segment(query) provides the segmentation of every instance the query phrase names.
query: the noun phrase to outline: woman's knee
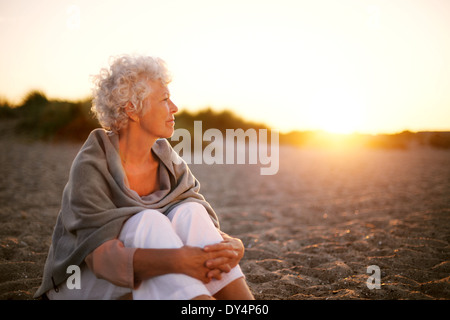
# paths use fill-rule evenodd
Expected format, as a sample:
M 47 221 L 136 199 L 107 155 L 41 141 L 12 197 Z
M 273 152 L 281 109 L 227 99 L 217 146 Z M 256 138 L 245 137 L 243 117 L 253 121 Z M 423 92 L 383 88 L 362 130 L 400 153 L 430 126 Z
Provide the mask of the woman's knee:
M 180 247 L 180 241 L 175 232 L 169 219 L 163 214 L 155 210 L 145 210 L 136 214 L 129 219 L 127 221 L 124 225 L 120 237 L 122 241 L 124 241 L 125 246 L 144 248 L 165 248 Z
M 201 204 L 197 202 L 186 202 L 179 205 L 171 211 L 168 215 L 169 219 L 176 224 L 180 219 L 184 222 L 188 221 L 197 220 L 199 219 L 207 222 L 213 224 L 211 219 L 205 207 Z
M 199 203 L 193 202 L 187 202 L 178 206 L 171 211 L 168 216 L 172 223 L 174 229 L 184 244 L 204 247 L 205 245 L 219 242 L 223 240 L 204 206 Z

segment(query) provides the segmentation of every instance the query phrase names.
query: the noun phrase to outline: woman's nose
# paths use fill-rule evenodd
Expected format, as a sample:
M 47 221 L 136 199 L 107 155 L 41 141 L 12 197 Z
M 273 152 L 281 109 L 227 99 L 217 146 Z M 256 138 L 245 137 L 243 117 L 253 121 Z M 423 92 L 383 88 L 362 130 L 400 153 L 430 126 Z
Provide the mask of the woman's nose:
M 170 99 L 170 107 L 171 113 L 176 114 L 174 113 L 178 112 L 178 108 Z

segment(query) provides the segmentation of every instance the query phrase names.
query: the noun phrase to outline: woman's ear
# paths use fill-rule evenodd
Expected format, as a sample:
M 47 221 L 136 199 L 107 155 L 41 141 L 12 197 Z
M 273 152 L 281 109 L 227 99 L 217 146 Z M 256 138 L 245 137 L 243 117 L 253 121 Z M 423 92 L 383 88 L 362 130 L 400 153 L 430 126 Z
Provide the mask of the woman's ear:
M 129 101 L 125 107 L 125 111 L 130 119 L 135 122 L 139 122 L 139 117 L 136 112 L 133 106 L 132 102 Z

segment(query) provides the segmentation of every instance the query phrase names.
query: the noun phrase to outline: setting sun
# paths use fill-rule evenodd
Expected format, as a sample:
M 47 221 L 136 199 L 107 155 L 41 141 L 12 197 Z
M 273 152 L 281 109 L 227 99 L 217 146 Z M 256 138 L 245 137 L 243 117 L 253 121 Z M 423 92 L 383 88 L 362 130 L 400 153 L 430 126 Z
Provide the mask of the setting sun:
M 352 93 L 339 88 L 339 86 L 334 86 L 317 92 L 314 96 L 308 107 L 309 120 L 312 126 L 320 130 L 323 130 L 332 133 L 346 134 L 355 132 L 362 129 L 364 122 L 364 112 L 365 106 L 362 100 L 356 92 Z

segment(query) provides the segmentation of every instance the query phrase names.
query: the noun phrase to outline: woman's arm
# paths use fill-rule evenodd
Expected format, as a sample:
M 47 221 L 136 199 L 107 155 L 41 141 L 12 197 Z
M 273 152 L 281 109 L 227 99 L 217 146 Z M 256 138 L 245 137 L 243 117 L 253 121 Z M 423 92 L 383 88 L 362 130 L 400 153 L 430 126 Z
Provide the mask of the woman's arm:
M 87 265 L 97 278 L 106 280 L 118 286 L 131 288 L 135 287 L 137 283 L 134 281 L 133 258 L 136 248 L 125 247 L 121 241 L 117 239 L 113 239 L 105 242 L 98 247 L 85 258 L 85 261 Z

